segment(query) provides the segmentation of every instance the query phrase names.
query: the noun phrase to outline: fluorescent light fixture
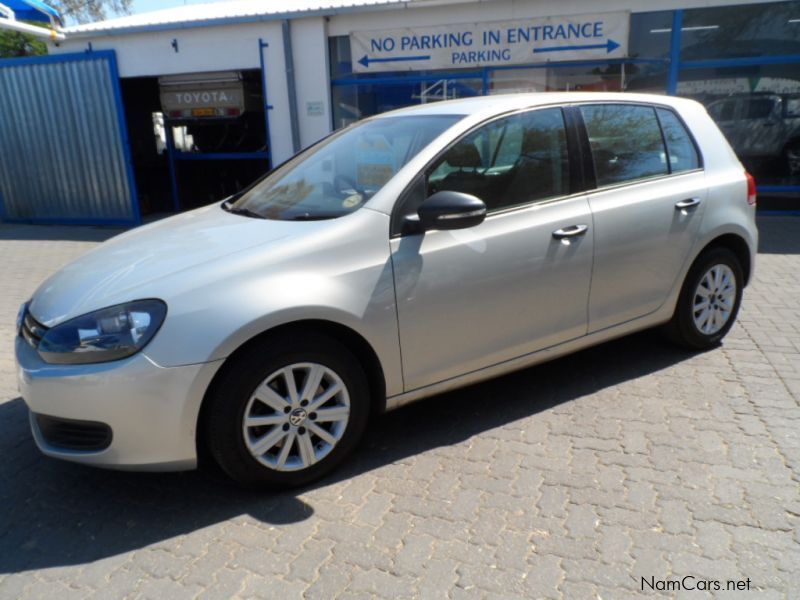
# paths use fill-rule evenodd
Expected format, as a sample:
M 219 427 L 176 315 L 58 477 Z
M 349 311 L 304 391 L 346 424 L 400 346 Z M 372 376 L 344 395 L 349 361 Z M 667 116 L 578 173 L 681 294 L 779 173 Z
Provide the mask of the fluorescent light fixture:
M 682 27 L 681 30 L 682 32 L 687 31 L 715 30 L 721 27 L 718 25 L 709 25 L 707 26 L 696 26 Z M 651 29 L 649 33 L 671 33 L 672 29 L 670 28 L 665 28 L 661 29 Z M 800 22 L 800 18 L 796 21 Z
M 789 23 L 800 23 L 800 18 L 796 18 L 792 19 L 790 19 L 786 22 Z

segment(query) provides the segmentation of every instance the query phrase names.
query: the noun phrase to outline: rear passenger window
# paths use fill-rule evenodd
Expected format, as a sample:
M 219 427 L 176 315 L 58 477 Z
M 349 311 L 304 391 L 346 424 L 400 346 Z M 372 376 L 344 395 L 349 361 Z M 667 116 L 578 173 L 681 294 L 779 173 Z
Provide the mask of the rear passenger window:
M 696 148 L 688 132 L 683 124 L 673 112 L 667 109 L 657 108 L 657 112 L 664 136 L 670 168 L 670 172 L 674 173 L 692 170 L 699 168 L 700 163 Z
M 598 187 L 606 186 L 661 175 L 666 175 L 669 171 L 666 154 L 659 124 L 654 108 L 643 106 L 603 104 L 584 106 L 580 108 L 585 123 L 594 160 L 597 183 Z

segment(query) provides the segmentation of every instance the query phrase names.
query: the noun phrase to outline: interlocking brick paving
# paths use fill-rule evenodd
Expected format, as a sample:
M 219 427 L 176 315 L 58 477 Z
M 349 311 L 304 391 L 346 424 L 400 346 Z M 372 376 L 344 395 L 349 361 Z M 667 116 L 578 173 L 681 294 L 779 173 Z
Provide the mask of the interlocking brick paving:
M 12 352 L 16 309 L 45 277 L 113 232 L 87 228 L 0 226 L 0 337 L 0 598 L 396 598 L 625 598 L 641 594 L 641 578 L 751 579 L 752 593 L 736 592 L 727 597 L 797 598 L 800 576 L 800 218 L 760 218 L 762 246 L 753 283 L 747 290 L 740 320 L 721 347 L 699 355 L 676 349 L 652 332 L 638 334 L 496 380 L 430 399 L 377 419 L 356 455 L 335 475 L 304 490 L 274 494 L 244 492 L 202 473 L 149 474 L 102 471 L 43 458 L 35 448 L 28 430 L 26 409 L 16 390 Z

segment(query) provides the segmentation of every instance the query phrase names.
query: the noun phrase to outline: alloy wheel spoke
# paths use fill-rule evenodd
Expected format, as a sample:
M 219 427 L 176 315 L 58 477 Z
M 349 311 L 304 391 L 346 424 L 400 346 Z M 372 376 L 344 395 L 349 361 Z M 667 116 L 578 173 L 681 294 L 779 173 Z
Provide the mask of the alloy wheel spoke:
M 261 402 L 272 408 L 278 412 L 282 412 L 286 407 L 290 406 L 286 399 L 281 396 L 270 387 L 265 384 L 259 387 L 254 396 Z
M 299 406 L 299 400 L 297 386 L 294 375 L 294 371 L 290 366 L 281 370 L 281 375 L 284 380 L 287 392 L 288 400 L 293 408 Z
M 708 285 L 707 276 L 700 284 L 697 290 L 696 295 L 706 298 L 710 297 L 711 293 L 711 290 Z
M 293 429 L 288 434 L 277 460 L 277 468 L 282 469 L 285 465 L 288 457 L 294 445 L 297 434 Z
M 333 422 L 346 420 L 349 416 L 349 407 L 343 406 L 338 406 L 336 407 L 321 409 L 316 411 L 316 422 Z
M 308 426 L 309 431 L 317 436 L 324 441 L 332 446 L 337 442 L 336 438 L 330 433 L 326 430 L 314 423 L 310 422 L 309 421 Z
M 708 332 L 713 332 L 718 330 L 719 326 L 719 311 L 715 309 L 712 313 L 712 317 L 710 327 L 710 331 Z
M 694 307 L 694 312 L 697 313 L 700 311 L 708 308 L 710 304 L 710 299 L 706 298 L 700 302 L 695 304 Z
M 721 286 L 722 280 L 722 271 L 720 267 L 716 267 L 712 270 L 714 282 L 714 288 L 718 290 Z
M 330 387 L 312 401 L 308 408 L 309 412 L 313 411 L 327 402 L 343 389 L 340 383 L 337 382 Z
M 271 431 L 251 445 L 251 452 L 256 455 L 262 455 L 276 445 L 276 444 L 288 434 L 280 427 L 274 427 Z
M 316 457 L 309 433 L 307 431 L 302 434 L 298 434 L 297 439 L 301 459 L 304 467 L 312 466 L 316 461 Z
M 325 372 L 322 366 L 318 365 L 312 365 L 306 377 L 306 378 L 301 395 L 301 400 L 308 400 L 309 402 L 313 399 L 316 392 L 319 387 Z
M 281 424 L 287 419 L 282 413 L 281 415 L 257 416 L 250 416 L 246 417 L 245 424 L 248 427 L 256 427 Z

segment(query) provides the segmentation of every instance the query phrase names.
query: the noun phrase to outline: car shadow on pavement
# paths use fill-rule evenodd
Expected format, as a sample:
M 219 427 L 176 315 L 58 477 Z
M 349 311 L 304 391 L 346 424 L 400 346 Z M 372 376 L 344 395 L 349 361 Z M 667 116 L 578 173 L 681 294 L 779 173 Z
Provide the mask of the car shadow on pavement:
M 377 418 L 357 452 L 334 474 L 302 491 L 275 493 L 244 491 L 203 472 L 153 474 L 105 471 L 44 458 L 36 449 L 29 432 L 27 410 L 21 398 L 0 405 L 0 574 L 52 567 L 82 564 L 132 551 L 247 514 L 268 525 L 293 524 L 313 517 L 314 508 L 297 495 L 337 483 L 432 449 L 461 442 L 473 436 L 632 379 L 645 376 L 693 356 L 666 343 L 655 332 L 644 332 L 516 373 L 419 402 Z

